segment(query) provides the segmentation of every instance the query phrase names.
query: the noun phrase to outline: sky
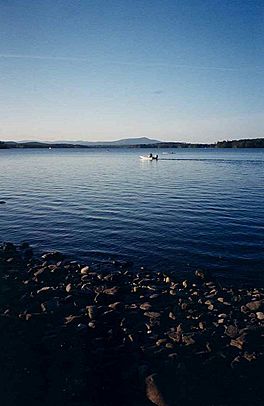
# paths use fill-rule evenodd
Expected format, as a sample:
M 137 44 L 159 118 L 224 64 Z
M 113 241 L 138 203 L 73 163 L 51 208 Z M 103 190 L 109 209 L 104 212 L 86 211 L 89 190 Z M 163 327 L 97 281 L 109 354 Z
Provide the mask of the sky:
M 165 141 L 212 142 L 219 140 L 264 137 L 264 0 L 0 0 L 0 140 L 78 140 L 97 141 L 134 137 L 148 137 Z

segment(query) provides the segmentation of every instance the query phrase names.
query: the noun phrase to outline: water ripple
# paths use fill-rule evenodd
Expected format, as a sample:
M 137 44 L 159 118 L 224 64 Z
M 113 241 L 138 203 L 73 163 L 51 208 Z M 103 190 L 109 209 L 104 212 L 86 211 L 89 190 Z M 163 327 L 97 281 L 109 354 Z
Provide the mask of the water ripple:
M 238 150 L 234 151 L 210 150 L 175 151 L 172 158 L 160 154 L 162 159 L 158 162 L 141 162 L 138 158 L 139 150 L 108 151 L 104 150 L 49 150 L 5 151 L 0 150 L 0 198 L 8 203 L 0 207 L 0 218 L 1 240 L 28 240 L 37 247 L 47 249 L 58 249 L 83 258 L 106 258 L 118 255 L 131 259 L 138 265 L 148 265 L 154 269 L 171 269 L 186 270 L 198 267 L 215 269 L 222 273 L 231 273 L 241 277 L 259 271 L 263 271 L 264 219 L 263 191 L 264 187 L 264 150 Z

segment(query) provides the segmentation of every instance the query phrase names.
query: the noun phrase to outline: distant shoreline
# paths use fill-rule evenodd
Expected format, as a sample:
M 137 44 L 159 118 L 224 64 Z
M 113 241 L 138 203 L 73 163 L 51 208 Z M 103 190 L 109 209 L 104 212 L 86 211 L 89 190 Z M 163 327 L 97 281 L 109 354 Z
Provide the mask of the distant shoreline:
M 40 148 L 72 148 L 82 148 L 87 149 L 100 148 L 109 149 L 132 148 L 138 148 L 136 149 L 145 148 L 160 148 L 187 149 L 198 148 L 198 149 L 207 148 L 264 148 L 264 138 L 259 138 L 255 139 L 246 139 L 226 141 L 219 141 L 213 144 L 199 143 L 170 142 L 141 143 L 139 144 L 129 144 L 129 138 L 126 144 L 118 144 L 115 142 L 107 144 L 105 142 L 104 144 L 96 143 L 89 145 L 70 143 L 55 143 L 33 142 L 0 141 L 0 149 L 17 149 Z

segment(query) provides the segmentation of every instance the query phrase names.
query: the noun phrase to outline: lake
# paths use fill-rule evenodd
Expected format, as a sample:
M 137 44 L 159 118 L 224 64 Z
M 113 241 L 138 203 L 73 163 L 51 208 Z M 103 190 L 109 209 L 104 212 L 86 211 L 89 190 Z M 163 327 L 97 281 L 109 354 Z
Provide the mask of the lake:
M 91 261 L 106 261 L 117 258 L 133 261 L 136 267 L 143 265 L 155 270 L 175 269 L 182 273 L 197 269 L 212 269 L 217 273 L 236 279 L 261 277 L 263 271 L 264 247 L 264 149 L 189 149 L 159 150 L 160 161 L 140 161 L 139 155 L 158 152 L 144 149 L 58 149 L 0 150 L 0 200 L 5 200 L 6 204 L 0 206 L 0 241 L 29 241 L 38 251 L 59 250 L 75 258 Z

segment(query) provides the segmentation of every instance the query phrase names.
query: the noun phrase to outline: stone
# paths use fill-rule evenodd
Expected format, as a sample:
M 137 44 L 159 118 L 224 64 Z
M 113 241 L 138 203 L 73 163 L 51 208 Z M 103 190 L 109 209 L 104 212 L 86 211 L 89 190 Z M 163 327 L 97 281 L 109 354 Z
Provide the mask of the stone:
M 164 396 L 160 387 L 159 383 L 159 379 L 157 374 L 153 374 L 148 376 L 145 380 L 146 390 L 146 395 L 149 400 L 154 404 L 157 406 L 169 406 L 167 402 L 165 401 Z
M 87 275 L 88 274 L 90 269 L 89 266 L 84 266 L 86 267 L 81 268 L 80 273 L 83 275 Z
M 82 316 L 70 315 L 66 317 L 65 318 L 65 324 L 68 325 L 73 325 L 77 326 L 79 324 L 83 317 Z
M 240 308 L 240 310 L 243 314 L 247 314 L 249 311 L 249 310 L 246 306 L 242 305 Z
M 256 315 L 258 320 L 264 320 L 264 313 L 262 312 L 257 312 Z
M 148 311 L 150 312 L 145 312 L 144 314 L 145 316 L 153 319 L 153 318 L 156 319 L 154 318 L 159 318 L 161 314 L 158 312 L 152 312 Z
M 182 339 L 182 334 L 178 332 L 170 332 L 172 333 L 168 333 L 168 337 L 173 341 L 177 343 L 180 343 Z
M 225 330 L 225 334 L 230 337 L 233 338 L 235 338 L 238 334 L 238 328 L 236 326 L 232 325 L 227 325 L 229 326 L 226 326 Z
M 42 258 L 48 261 L 52 260 L 53 261 L 59 261 L 63 259 L 63 257 L 62 253 L 61 253 L 57 251 L 52 251 L 54 252 L 49 252 L 42 255 Z
M 195 272 L 195 276 L 196 276 L 201 279 L 203 280 L 205 279 L 207 275 L 205 271 L 197 270 Z
M 263 301 L 261 300 L 257 301 L 252 301 L 246 304 L 246 307 L 251 311 L 255 311 L 259 310 L 262 306 L 263 305 Z
M 58 298 L 54 298 L 50 300 L 41 304 L 41 307 L 44 312 L 53 312 L 57 310 L 60 306 L 60 304 Z
M 123 310 L 124 306 L 125 305 L 121 302 L 113 302 L 115 303 L 111 303 L 107 306 L 110 308 L 114 310 L 120 311 Z
M 167 339 L 160 339 L 156 341 L 156 345 L 159 346 L 166 345 L 168 341 Z
M 88 315 L 91 320 L 96 318 L 96 316 L 98 313 L 97 306 L 96 306 L 90 305 L 92 306 L 87 306 L 86 309 Z
M 194 336 L 190 334 L 185 334 L 183 335 L 182 336 L 182 342 L 187 346 L 195 344 Z
M 30 247 L 29 243 L 24 241 L 24 243 L 23 241 L 20 245 L 20 249 L 22 250 L 26 250 L 30 248 Z
M 152 305 L 148 302 L 146 302 L 140 305 L 140 309 L 145 310 L 143 311 L 147 311 L 151 309 L 152 307 Z
M 253 352 L 253 354 L 251 353 L 245 352 L 243 356 L 246 360 L 250 362 L 256 360 L 256 356 Z
M 4 253 L 9 252 L 16 252 L 16 247 L 13 243 L 7 242 L 5 242 L 2 247 L 2 249 Z
M 67 293 L 71 292 L 72 288 L 72 284 L 70 283 L 66 285 L 65 289 Z
M 116 286 L 114 286 L 114 287 L 106 289 L 104 289 L 103 293 L 107 295 L 111 295 L 113 296 L 118 294 L 120 290 L 121 289 Z
M 230 345 L 236 347 L 241 350 L 242 350 L 245 344 L 245 334 L 242 334 L 242 335 L 235 339 L 231 339 Z
M 38 290 L 37 289 L 37 294 L 42 300 L 46 298 L 46 299 L 52 296 L 53 294 L 54 296 L 54 291 L 55 291 L 54 287 L 47 286 L 42 288 Z

